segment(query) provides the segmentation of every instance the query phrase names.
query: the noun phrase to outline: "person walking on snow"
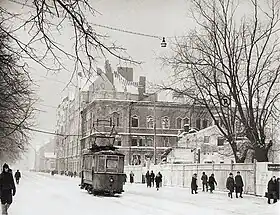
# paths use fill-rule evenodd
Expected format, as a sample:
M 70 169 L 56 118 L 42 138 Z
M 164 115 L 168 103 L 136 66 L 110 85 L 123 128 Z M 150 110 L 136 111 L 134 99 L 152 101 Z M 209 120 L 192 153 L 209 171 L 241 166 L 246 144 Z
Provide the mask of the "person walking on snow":
M 213 190 L 215 190 L 215 185 L 217 185 L 217 183 L 214 177 L 214 176 L 213 172 L 209 178 L 209 181 L 210 193 L 213 193 Z
M 149 172 L 150 171 L 147 171 L 146 176 L 147 187 L 151 187 L 151 176 Z
M 239 171 L 238 171 L 236 176 L 235 177 L 235 184 L 236 198 L 238 198 L 238 193 L 240 193 L 240 198 L 244 198 L 242 196 L 243 188 L 244 184 L 241 176 Z
M 273 176 L 268 183 L 268 204 L 272 204 L 270 202 L 271 199 L 275 200 L 272 202 L 275 203 L 277 202 L 277 183 L 276 178 L 277 177 Z
M 134 174 L 131 170 L 130 175 L 130 183 L 134 183 Z
M 162 177 L 160 173 L 158 173 L 155 178 L 156 188 L 158 192 L 160 185 L 162 181 Z
M 234 191 L 235 182 L 234 181 L 233 175 L 234 174 L 230 173 L 228 178 L 227 179 L 226 184 L 226 188 L 229 190 L 228 197 L 233 198 L 232 195 L 232 194 Z
M 202 182 L 203 190 L 201 191 L 205 192 L 205 186 L 206 188 L 207 193 L 208 191 L 208 186 L 207 181 L 208 183 L 208 177 L 205 173 L 204 171 L 202 174 L 201 181 L 202 179 Z
M 2 215 L 8 215 L 8 213 L 7 211 L 11 204 L 12 204 L 13 196 L 15 195 L 16 191 L 16 189 L 14 181 L 13 176 L 10 172 L 9 166 L 5 163 L 3 166 L 3 170 L 1 174 L 0 175 L 0 195 L 1 199 Z
M 196 195 L 197 193 L 197 187 L 198 189 L 197 182 L 197 174 L 195 173 L 192 178 L 191 185 L 191 193 L 194 194 L 193 192 L 195 192 Z
M 151 179 L 151 184 L 154 188 L 155 175 L 152 170 L 150 175 Z
M 15 177 L 17 185 L 18 183 L 19 185 L 19 181 L 21 177 L 21 172 L 20 174 L 19 170 L 17 170 L 14 177 Z

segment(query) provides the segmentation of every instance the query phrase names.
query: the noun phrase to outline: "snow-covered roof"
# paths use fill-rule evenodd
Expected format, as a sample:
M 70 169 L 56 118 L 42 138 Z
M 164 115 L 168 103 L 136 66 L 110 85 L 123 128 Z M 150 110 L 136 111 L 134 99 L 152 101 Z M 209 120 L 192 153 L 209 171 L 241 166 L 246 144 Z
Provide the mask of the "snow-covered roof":
M 119 92 L 127 92 L 133 94 L 138 94 L 138 82 L 127 81 L 120 73 L 116 72 L 114 72 L 114 86 L 116 91 Z

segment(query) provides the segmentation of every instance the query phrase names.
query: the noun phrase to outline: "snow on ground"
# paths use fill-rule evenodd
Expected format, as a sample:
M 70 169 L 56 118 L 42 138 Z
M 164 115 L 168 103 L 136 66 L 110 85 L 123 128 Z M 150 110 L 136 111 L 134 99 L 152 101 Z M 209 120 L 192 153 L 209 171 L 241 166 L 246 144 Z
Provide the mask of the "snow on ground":
M 211 215 L 274 215 L 279 214 L 280 208 L 280 203 L 268 205 L 265 198 L 260 198 L 244 195 L 243 199 L 237 198 L 229 199 L 226 193 L 204 193 L 200 192 L 196 195 L 191 195 L 189 189 L 171 187 L 163 187 L 160 191 L 156 191 L 155 188 L 146 188 L 146 186 L 141 184 L 129 184 L 125 185 L 125 192 L 118 197 L 97 197 L 89 194 L 85 191 L 80 189 L 78 185 L 81 180 L 62 176 L 52 176 L 47 174 L 30 172 L 25 172 L 20 184 L 18 186 L 17 193 L 14 199 L 14 202 L 9 211 L 9 215 L 62 215 L 60 214 L 74 215 L 81 214 L 86 215 L 90 215 L 98 213 L 102 214 L 127 215 L 125 214 L 142 215 L 187 215 L 185 214 L 200 215 L 204 214 Z

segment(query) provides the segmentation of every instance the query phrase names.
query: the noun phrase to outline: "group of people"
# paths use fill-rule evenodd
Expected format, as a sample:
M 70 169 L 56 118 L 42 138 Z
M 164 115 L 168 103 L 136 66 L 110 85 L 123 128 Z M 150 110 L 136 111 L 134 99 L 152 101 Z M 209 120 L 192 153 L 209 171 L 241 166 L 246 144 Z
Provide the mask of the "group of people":
M 238 198 L 238 194 L 240 194 L 239 197 L 243 199 L 242 195 L 244 183 L 239 171 L 238 171 L 236 176 L 233 179 L 233 175 L 231 172 L 229 175 L 226 182 L 226 188 L 229 190 L 228 197 L 233 198 L 232 193 L 234 192 L 234 188 L 236 193 L 236 198 Z M 208 177 L 205 173 L 206 172 L 203 172 L 201 177 L 202 185 L 202 191 L 204 192 L 210 190 L 210 194 L 211 192 L 212 194 L 215 189 L 215 184 L 217 187 L 217 182 L 215 178 L 213 172 L 209 178 Z M 197 194 L 198 185 L 197 184 L 197 174 L 195 173 L 192 178 L 191 185 L 191 193 L 193 194 Z
M 273 199 L 273 203 L 276 203 L 278 198 L 279 200 L 280 198 L 280 178 L 275 179 L 277 178 L 274 176 L 273 176 L 268 183 L 268 188 L 267 188 L 268 190 L 266 194 L 266 196 L 268 199 L 268 204 L 271 204 L 271 199 Z
M 8 164 L 5 163 L 3 166 L 2 172 L 0 175 L 0 193 L 1 203 L 2 213 L 3 215 L 7 215 L 8 213 L 8 209 L 12 203 L 13 199 L 13 197 L 16 193 L 16 188 L 13 177 L 12 172 L 13 171 L 9 168 Z M 16 183 L 19 184 L 19 181 L 21 177 L 21 174 L 18 169 L 15 174 Z
M 151 172 L 147 171 L 146 175 L 145 175 L 147 187 L 151 187 L 150 188 L 153 186 L 154 188 L 154 183 L 156 183 L 156 189 L 159 190 L 160 185 L 161 187 L 162 181 L 162 175 L 159 171 L 156 176 L 152 170 Z

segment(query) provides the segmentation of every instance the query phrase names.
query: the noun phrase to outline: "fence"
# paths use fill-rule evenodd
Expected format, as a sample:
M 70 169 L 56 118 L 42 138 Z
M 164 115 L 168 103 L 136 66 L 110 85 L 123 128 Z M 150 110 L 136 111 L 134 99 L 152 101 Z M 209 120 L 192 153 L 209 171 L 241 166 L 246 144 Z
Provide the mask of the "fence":
M 267 163 L 255 163 L 245 164 L 240 164 L 169 164 L 150 166 L 149 170 L 152 170 L 156 173 L 160 171 L 163 176 L 163 185 L 168 186 L 173 186 L 180 187 L 189 188 L 191 184 L 192 175 L 197 172 L 198 176 L 198 186 L 201 187 L 202 185 L 200 179 L 203 171 L 209 176 L 214 173 L 217 183 L 216 190 L 222 191 L 226 191 L 226 179 L 231 171 L 235 176 L 237 171 L 240 171 L 243 179 L 244 185 L 244 193 L 247 194 L 258 195 L 263 196 L 266 190 L 267 184 L 270 178 L 274 173 L 267 171 Z M 128 176 L 131 171 L 135 174 L 134 179 L 136 183 L 142 183 L 142 177 L 146 172 L 148 170 L 147 167 L 137 166 L 125 166 L 125 172 Z M 279 171 L 276 175 L 280 176 Z

